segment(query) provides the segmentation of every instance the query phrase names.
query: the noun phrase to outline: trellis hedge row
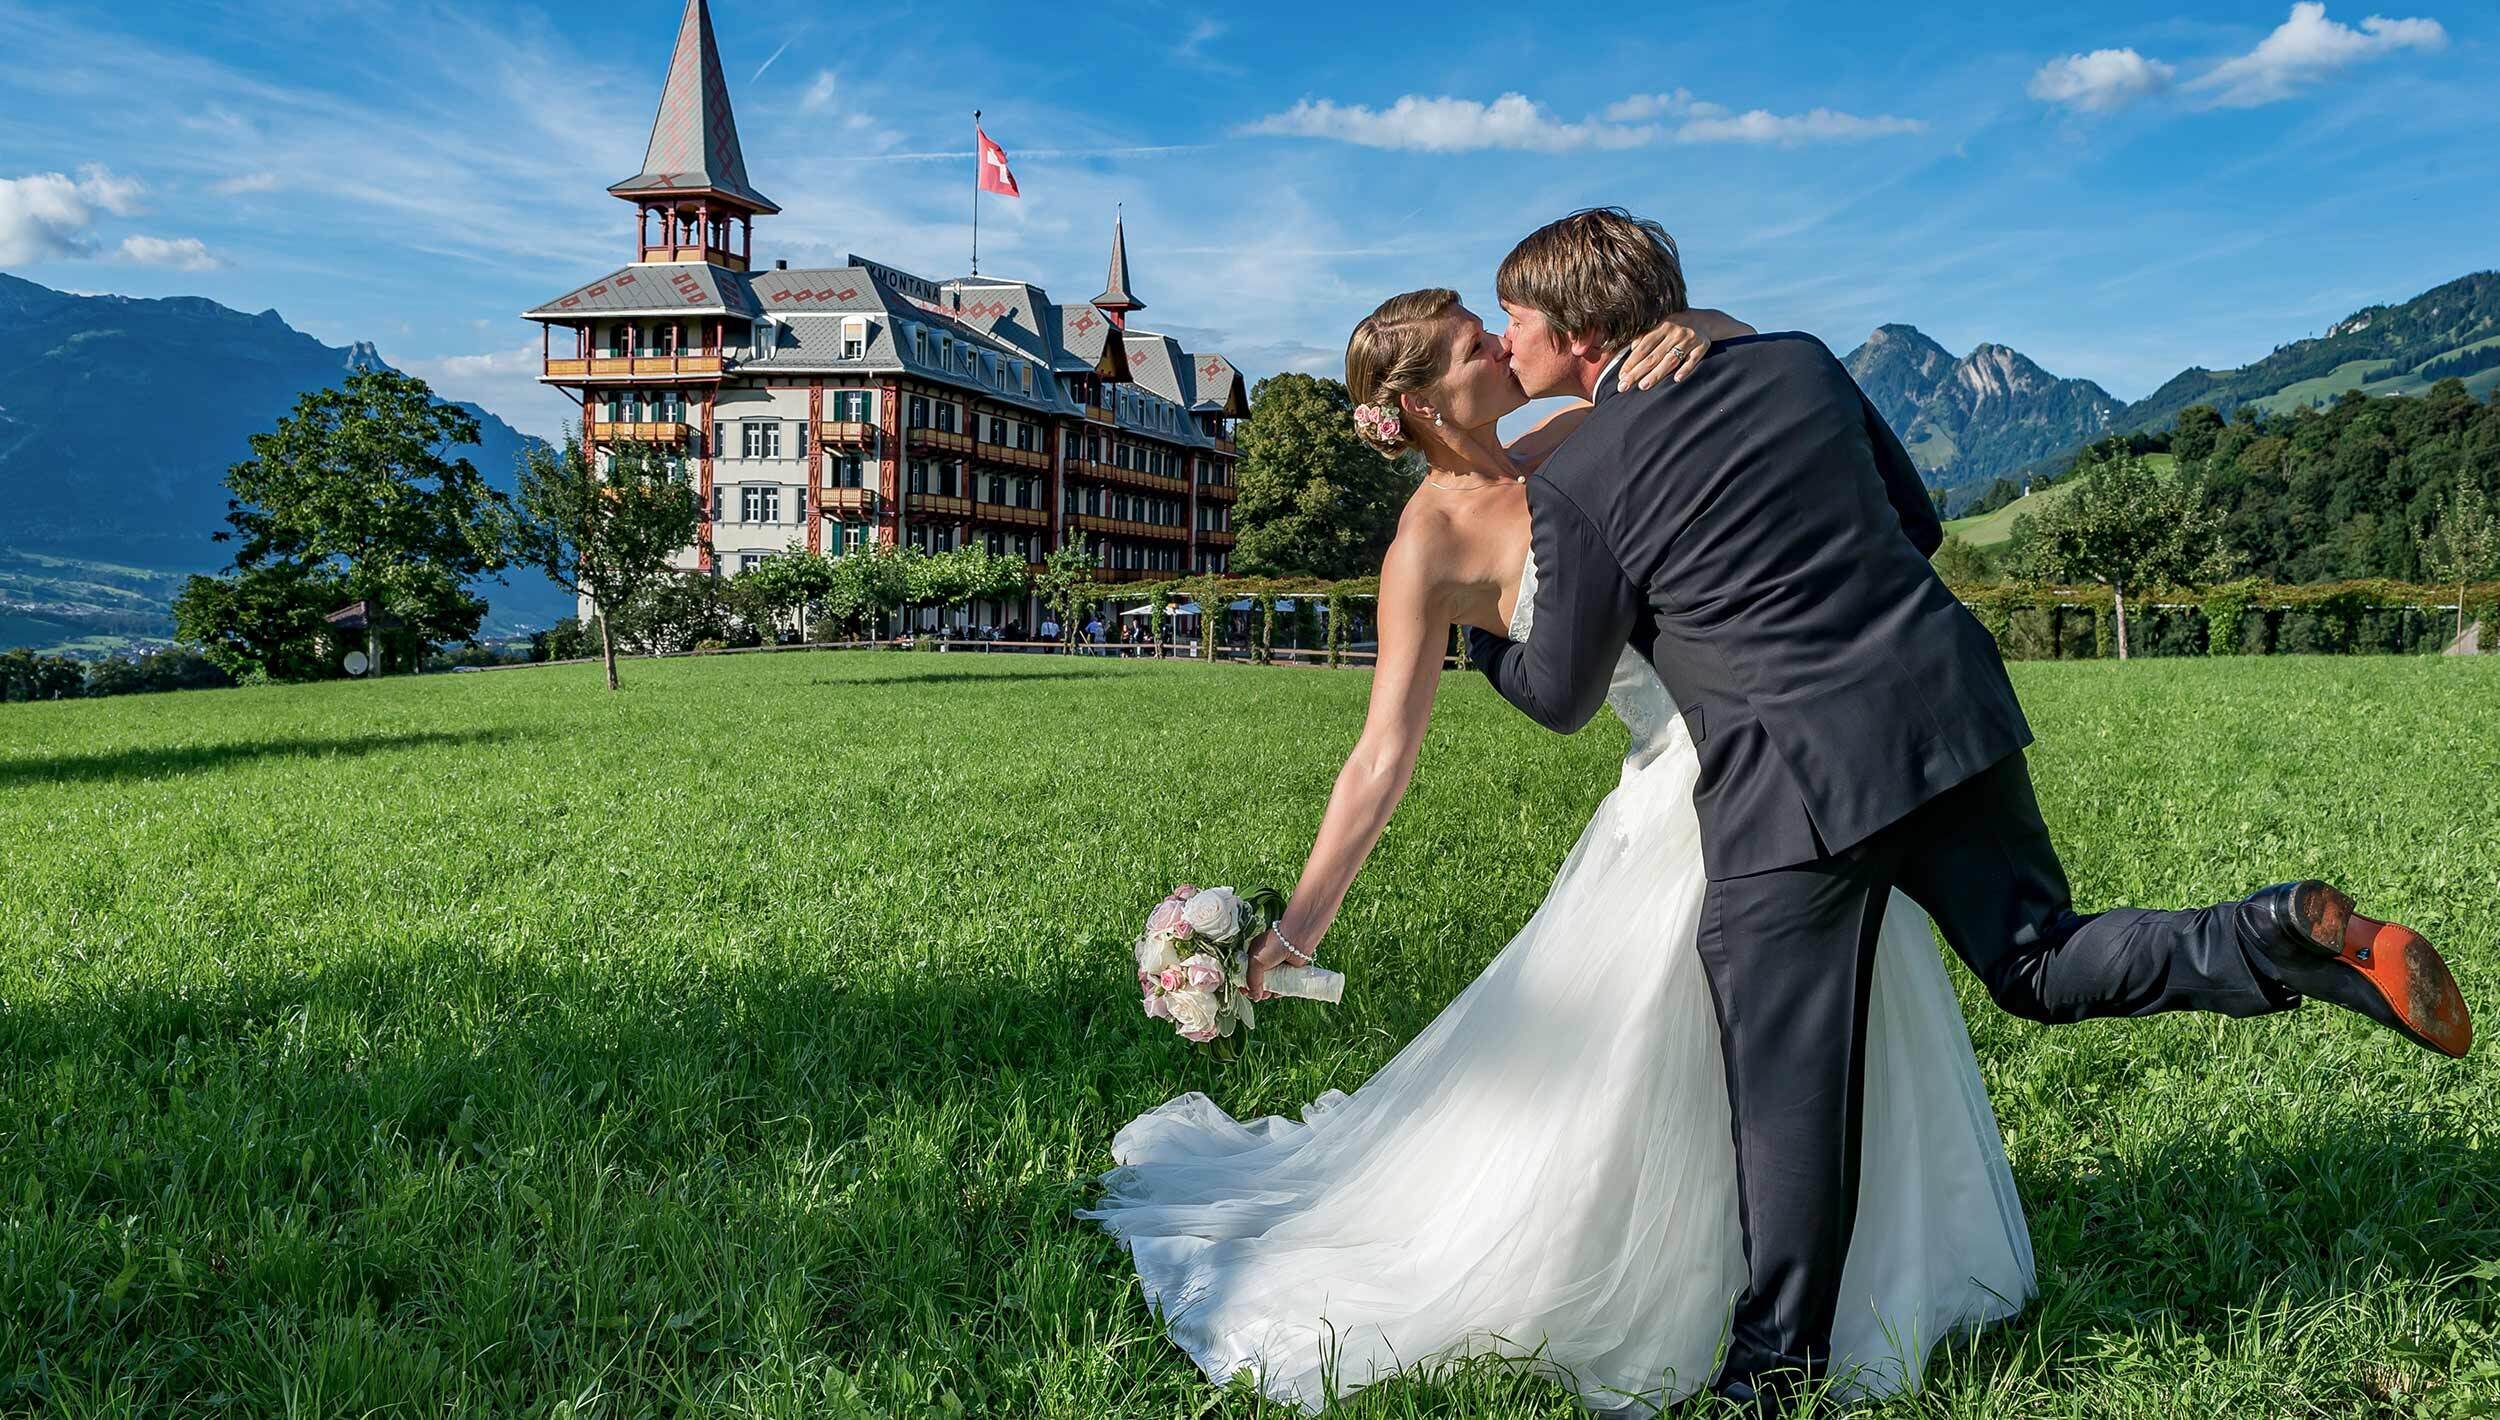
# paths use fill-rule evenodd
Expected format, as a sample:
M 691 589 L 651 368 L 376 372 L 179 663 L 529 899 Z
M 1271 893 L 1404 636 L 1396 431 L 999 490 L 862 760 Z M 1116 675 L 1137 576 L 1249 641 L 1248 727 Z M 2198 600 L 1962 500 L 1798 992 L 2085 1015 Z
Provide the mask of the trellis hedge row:
M 2195 590 L 2159 589 L 2128 598 L 2130 653 L 2142 656 L 2309 654 L 2428 654 L 2445 649 L 2456 630 L 2457 590 L 2382 580 L 2289 586 L 2242 580 Z M 1197 577 L 1130 585 L 1109 593 L 1105 600 L 1146 604 L 1154 644 L 1164 645 L 1164 606 L 1192 599 L 1205 608 L 1247 598 L 1252 603 L 1250 655 L 1256 663 L 1272 663 L 1280 624 L 1277 600 L 1296 601 L 1288 623 L 1298 645 L 1320 637 L 1327 665 L 1344 664 L 1352 603 L 1377 599 L 1378 578 L 1344 580 Z M 2009 659 L 2091 659 L 2116 655 L 2113 598 L 2108 588 L 2001 584 L 1954 587 Z M 2500 581 L 2465 588 L 2465 621 L 2500 628 Z M 1220 617 L 1201 617 L 1199 654 L 1210 659 L 1219 651 Z M 1325 626 L 1314 626 L 1313 602 L 1326 606 Z M 2500 650 L 2500 635 L 2485 634 L 2482 651 Z

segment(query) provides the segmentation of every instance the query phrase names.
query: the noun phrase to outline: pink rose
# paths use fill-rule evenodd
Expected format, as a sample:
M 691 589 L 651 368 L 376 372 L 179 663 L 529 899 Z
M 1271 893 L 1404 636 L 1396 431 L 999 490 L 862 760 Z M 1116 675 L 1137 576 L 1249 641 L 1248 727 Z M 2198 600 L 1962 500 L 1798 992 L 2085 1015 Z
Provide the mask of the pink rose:
M 1187 977 L 1179 966 L 1165 968 L 1159 975 L 1158 982 L 1164 991 L 1173 991 L 1183 989 Z
M 1179 902 L 1185 902 L 1201 890 L 1194 885 L 1184 883 L 1175 888 L 1171 896 L 1171 900 Z
M 1183 975 L 1184 989 L 1213 993 L 1224 984 L 1225 973 L 1221 963 L 1211 956 L 1201 953 L 1187 958 L 1180 963 L 1178 969 Z
M 1149 1019 L 1157 1019 L 1170 1020 L 1172 1017 L 1163 997 L 1159 995 L 1150 995 L 1144 999 L 1144 1011 Z
M 1185 920 L 1179 920 L 1174 923 L 1169 930 L 1169 935 L 1176 941 L 1188 941 L 1195 935 L 1192 926 Z
M 1170 935 L 1175 927 L 1182 922 L 1182 905 L 1179 899 L 1167 898 L 1152 910 L 1146 924 L 1146 933 L 1150 936 L 1158 934 Z
M 1183 1037 L 1194 1042 L 1202 1043 L 1216 1039 L 1221 1032 L 1214 1028 L 1210 1028 L 1200 1031 L 1182 1031 Z

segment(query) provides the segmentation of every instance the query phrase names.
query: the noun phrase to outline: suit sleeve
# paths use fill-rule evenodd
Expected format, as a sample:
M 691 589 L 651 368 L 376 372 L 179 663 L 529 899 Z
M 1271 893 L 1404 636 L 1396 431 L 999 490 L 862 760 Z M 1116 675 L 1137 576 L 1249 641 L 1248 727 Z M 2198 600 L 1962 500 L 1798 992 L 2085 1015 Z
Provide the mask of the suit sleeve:
M 1541 479 L 1530 481 L 1531 540 L 1537 569 L 1532 636 L 1523 644 L 1470 627 L 1470 654 L 1502 696 L 1542 726 L 1567 734 L 1584 727 L 1602 704 L 1643 600 L 1580 507 Z
M 1888 498 L 1898 513 L 1903 530 L 1922 556 L 1932 557 L 1941 545 L 1943 534 L 1933 501 L 1917 468 L 1892 429 L 1861 391 L 1859 399 L 1878 471 L 1883 478 Z

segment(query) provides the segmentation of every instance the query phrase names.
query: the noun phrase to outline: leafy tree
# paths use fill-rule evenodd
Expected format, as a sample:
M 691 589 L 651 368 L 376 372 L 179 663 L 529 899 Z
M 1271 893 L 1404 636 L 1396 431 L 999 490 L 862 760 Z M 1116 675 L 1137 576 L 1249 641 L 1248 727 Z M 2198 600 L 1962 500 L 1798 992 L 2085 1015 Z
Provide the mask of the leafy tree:
M 1946 581 L 1957 586 L 1982 585 L 1998 580 L 1998 573 L 1993 560 L 1988 553 L 1957 535 L 1948 535 L 1932 558 L 1936 573 Z
M 673 651 L 688 650 L 705 641 L 731 642 L 735 635 L 726 579 L 707 571 L 684 572 L 671 570 L 646 583 L 632 599 L 594 619 L 602 621 L 614 618 L 614 634 L 620 643 L 654 656 Z
M 2163 473 L 2137 453 L 2119 452 L 2076 474 L 2076 485 L 2060 501 L 2016 519 L 2015 564 L 2028 575 L 2059 582 L 2094 581 L 2111 587 L 2120 659 L 2129 657 L 2126 600 L 2128 589 L 2167 585 L 2191 586 L 2227 575 L 2232 561 L 2222 541 L 2220 523 L 2195 480 L 2174 469 Z
M 924 555 L 916 551 L 871 541 L 833 560 L 824 600 L 827 615 L 846 628 L 856 628 L 864 623 L 873 631 L 911 599 L 913 582 L 912 565 Z
M 1238 532 L 1236 553 L 1243 572 L 1340 578 L 1377 572 L 1416 476 L 1406 461 L 1392 461 L 1358 438 L 1352 425 L 1350 396 L 1340 381 L 1291 372 L 1261 380 L 1254 390 L 1251 413 L 1235 431 L 1241 454 L 1234 516 Z
M 629 605 L 656 580 L 665 576 L 676 552 L 694 541 L 701 527 L 697 495 L 660 450 L 637 442 L 616 446 L 603 476 L 577 442 L 569 441 L 561 453 L 538 445 L 527 454 L 520 473 L 520 516 L 511 523 L 511 559 L 542 570 L 552 581 L 603 609 Z M 607 689 L 619 688 L 612 617 L 599 617 Z
M 310 390 L 272 431 L 250 437 L 252 457 L 229 468 L 229 529 L 218 540 L 239 539 L 238 573 L 289 563 L 332 570 L 346 599 L 361 599 L 399 619 L 415 654 L 450 641 L 472 641 L 487 608 L 466 586 L 470 579 L 505 566 L 510 505 L 465 458 L 447 457 L 454 446 L 479 440 L 478 422 L 458 407 L 437 401 L 422 379 L 382 368 L 352 374 L 341 387 Z M 368 632 L 368 653 L 378 674 L 384 664 L 379 630 Z
M 912 600 L 949 610 L 983 599 L 1001 599 L 1023 590 L 1026 583 L 1026 566 L 1020 558 L 992 553 L 982 544 L 970 543 L 947 552 L 927 555 L 909 563 Z
M 234 680 L 310 681 L 340 673 L 329 653 L 331 629 L 323 617 L 347 598 L 345 581 L 326 567 L 293 560 L 279 560 L 246 567 L 224 577 L 191 576 L 171 605 L 177 634 Z
M 1082 545 L 1071 543 L 1055 550 L 1046 557 L 1035 585 L 1042 606 L 1060 622 L 1063 648 L 1074 648 L 1086 611 L 1099 597 L 1094 557 Z
M 801 640 L 808 639 L 812 610 L 823 603 L 835 583 L 834 560 L 794 545 L 770 556 L 738 575 L 737 582 L 750 584 L 754 597 L 765 614 L 777 622 L 786 615 L 795 625 Z
M 2459 603 L 2456 634 L 2461 640 L 2465 630 L 2465 591 L 2468 583 L 2500 575 L 2500 520 L 2496 520 L 2478 480 L 2469 472 L 2460 472 L 2453 490 L 2437 507 L 2430 522 L 2416 531 L 2422 565 L 2438 582 L 2457 586 Z
M 45 656 L 23 647 L 0 652 L 0 701 L 34 701 L 81 698 L 85 692 L 85 672 L 80 662 L 67 656 Z

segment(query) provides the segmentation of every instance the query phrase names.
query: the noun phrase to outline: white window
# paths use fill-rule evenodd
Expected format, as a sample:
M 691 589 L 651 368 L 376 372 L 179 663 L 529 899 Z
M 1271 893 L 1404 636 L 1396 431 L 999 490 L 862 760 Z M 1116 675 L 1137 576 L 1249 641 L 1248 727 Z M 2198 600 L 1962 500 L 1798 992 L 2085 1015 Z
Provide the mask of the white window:
M 743 437 L 742 454 L 750 459 L 781 458 L 781 427 L 776 421 L 747 421 L 742 424 Z
M 808 489 L 802 485 L 796 489 L 795 504 L 795 520 L 803 525 L 808 517 Z
M 867 338 L 867 323 L 864 318 L 847 317 L 842 321 L 841 334 L 841 358 L 847 360 L 858 360 L 864 358 Z
M 749 523 L 771 523 L 780 521 L 780 487 L 767 485 L 763 486 L 745 486 L 741 488 L 741 521 Z
M 740 554 L 740 568 L 742 572 L 752 570 L 759 566 L 769 554 L 747 552 Z

